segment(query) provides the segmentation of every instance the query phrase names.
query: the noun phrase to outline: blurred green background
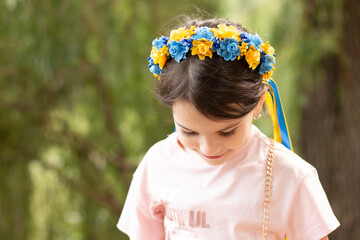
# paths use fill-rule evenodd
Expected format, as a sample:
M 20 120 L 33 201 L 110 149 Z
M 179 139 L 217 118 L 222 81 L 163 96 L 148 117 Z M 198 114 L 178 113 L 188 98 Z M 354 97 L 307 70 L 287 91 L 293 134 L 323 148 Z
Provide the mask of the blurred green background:
M 152 41 L 180 14 L 197 14 L 196 6 L 212 15 L 240 22 L 252 32 L 256 32 L 275 47 L 277 54 L 277 69 L 273 77 L 278 82 L 295 151 L 316 167 L 333 208 L 342 225 L 330 239 L 357 239 L 360 234 L 360 210 L 358 200 L 360 196 L 360 155 L 359 66 L 359 3 L 349 0 L 249 0 L 201 1 L 179 0 L 2 0 L 0 4 L 0 240 L 85 239 L 127 239 L 115 226 L 120 215 L 133 172 L 150 146 L 173 131 L 170 111 L 156 102 L 153 92 L 154 79 L 146 67 Z M 257 125 L 271 137 L 272 131 L 270 118 L 258 120 Z

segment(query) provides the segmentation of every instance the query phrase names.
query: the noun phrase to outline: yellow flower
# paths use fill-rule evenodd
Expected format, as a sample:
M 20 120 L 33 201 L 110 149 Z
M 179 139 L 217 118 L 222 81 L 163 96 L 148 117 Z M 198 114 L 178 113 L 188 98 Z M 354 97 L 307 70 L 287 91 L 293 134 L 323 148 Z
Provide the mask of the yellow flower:
M 208 41 L 204 39 L 199 39 L 201 40 L 193 40 L 192 45 L 193 43 L 193 47 L 190 49 L 192 50 L 191 54 L 193 55 L 197 54 L 201 60 L 204 60 L 206 56 L 212 58 L 212 47 L 213 43 L 212 41 Z
M 152 47 L 152 50 L 150 56 L 153 60 L 154 64 L 159 64 L 159 67 L 162 69 L 165 64 L 167 60 L 167 56 L 169 55 L 168 48 L 165 44 L 159 51 L 156 47 Z
M 239 60 L 242 56 L 246 54 L 248 47 L 248 43 L 242 42 L 240 46 L 239 47 L 239 48 L 241 52 L 241 53 L 238 57 L 237 59 Z
M 272 75 L 274 70 L 276 69 L 274 67 L 273 70 L 267 72 L 262 75 L 262 78 L 263 80 L 270 79 Z
M 217 26 L 219 27 L 216 29 L 211 29 L 215 37 L 219 37 L 221 39 L 230 38 L 235 39 L 240 42 L 240 34 L 238 30 L 233 26 L 231 26 L 227 27 L 226 25 L 222 24 Z
M 273 47 L 271 46 L 270 45 L 268 41 L 266 43 L 262 43 L 260 46 L 263 51 L 264 51 L 265 55 L 274 55 L 275 53 L 275 51 Z
M 169 40 L 180 41 L 183 39 L 189 39 L 195 32 L 195 26 L 191 26 L 189 30 L 187 30 L 183 27 L 179 28 L 175 30 L 172 30 L 170 34 Z
M 162 81 L 160 79 L 160 75 L 153 73 L 153 76 L 157 78 L 158 78 L 159 81 Z
M 248 64 L 249 64 L 249 68 L 253 68 L 251 69 L 253 70 L 257 67 L 260 62 L 260 58 L 261 56 L 259 50 L 256 50 L 254 46 L 250 46 L 250 47 L 245 55 L 245 58 Z

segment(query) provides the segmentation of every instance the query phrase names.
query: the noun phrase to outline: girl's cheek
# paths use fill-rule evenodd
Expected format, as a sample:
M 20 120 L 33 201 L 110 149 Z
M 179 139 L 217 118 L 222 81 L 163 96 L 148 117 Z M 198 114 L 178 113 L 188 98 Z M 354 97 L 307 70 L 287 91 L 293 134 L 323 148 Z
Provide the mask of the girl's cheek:
M 245 136 L 242 134 L 240 134 L 235 138 L 228 144 L 233 148 L 238 148 L 245 144 L 247 142 L 248 138 L 249 137 L 245 135 Z
M 194 148 L 196 144 L 195 145 L 195 141 L 187 137 L 179 137 L 180 142 L 187 148 Z

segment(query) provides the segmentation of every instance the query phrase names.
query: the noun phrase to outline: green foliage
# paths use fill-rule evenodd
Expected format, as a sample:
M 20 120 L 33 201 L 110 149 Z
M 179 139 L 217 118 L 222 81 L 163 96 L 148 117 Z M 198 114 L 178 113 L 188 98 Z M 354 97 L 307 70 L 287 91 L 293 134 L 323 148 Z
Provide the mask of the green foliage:
M 115 227 L 135 167 L 147 149 L 155 142 L 173 131 L 173 126 L 165 121 L 171 118 L 170 111 L 159 105 L 153 95 L 153 79 L 147 68 L 147 58 L 150 51 L 150 45 L 159 28 L 165 26 L 170 18 L 178 14 L 180 9 L 188 11 L 191 1 L 171 2 L 165 1 L 65 0 L 61 1 L 51 0 L 8 0 L 0 2 L 0 162 L 0 239 L 127 239 Z M 212 13 L 219 11 L 217 1 L 199 1 L 197 6 Z

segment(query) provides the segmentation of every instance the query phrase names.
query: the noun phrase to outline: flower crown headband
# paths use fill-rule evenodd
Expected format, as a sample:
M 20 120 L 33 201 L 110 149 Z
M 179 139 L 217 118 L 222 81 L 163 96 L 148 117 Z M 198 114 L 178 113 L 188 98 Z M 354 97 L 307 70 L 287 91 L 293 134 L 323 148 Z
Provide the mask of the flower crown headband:
M 269 42 L 264 43 L 257 34 L 241 33 L 232 25 L 228 26 L 222 24 L 215 28 L 191 26 L 187 31 L 184 27 L 171 31 L 170 37 L 163 36 L 153 40 L 151 53 L 148 59 L 149 63 L 148 67 L 155 77 L 160 78 L 164 66 L 168 60 L 173 58 L 177 63 L 186 58 L 187 53 L 191 50 L 191 55 L 198 55 L 199 59 L 203 60 L 207 57 L 212 58 L 214 52 L 227 61 L 231 61 L 238 60 L 244 57 L 250 68 L 259 72 L 268 88 L 265 98 L 265 102 L 267 106 L 274 125 L 274 140 L 281 143 L 289 149 L 293 150 L 285 116 L 276 83 L 270 79 L 275 69 L 275 52 L 274 48 L 270 46 Z
M 275 49 L 269 45 L 269 42 L 263 42 L 257 34 L 241 33 L 233 26 L 227 26 L 223 24 L 215 28 L 191 26 L 187 31 L 184 27 L 171 31 L 170 37 L 163 36 L 153 40 L 151 53 L 148 59 L 149 63 L 148 67 L 155 77 L 159 77 L 162 73 L 162 70 L 168 59 L 173 58 L 177 63 L 186 58 L 186 54 L 191 50 L 191 55 L 198 55 L 199 59 L 203 60 L 207 57 L 212 58 L 213 53 L 216 53 L 227 61 L 231 61 L 238 60 L 244 57 L 249 66 L 253 70 L 257 70 L 262 76 L 263 80 L 269 80 L 275 68 Z

